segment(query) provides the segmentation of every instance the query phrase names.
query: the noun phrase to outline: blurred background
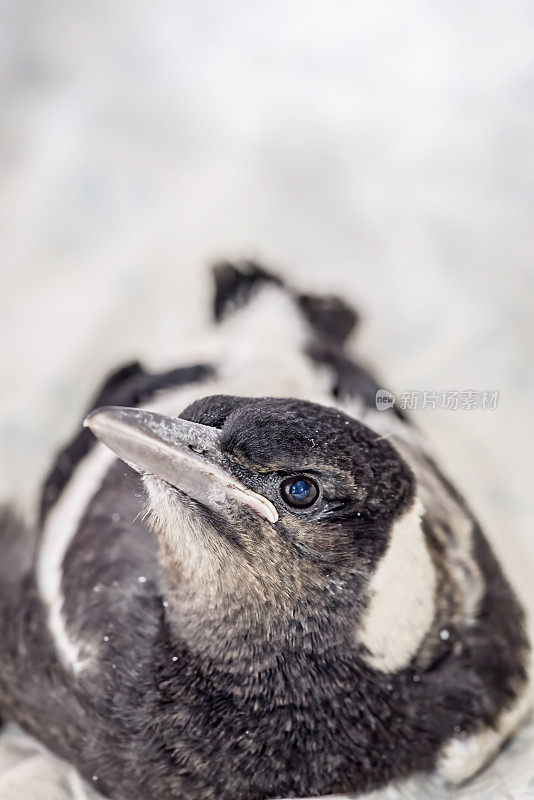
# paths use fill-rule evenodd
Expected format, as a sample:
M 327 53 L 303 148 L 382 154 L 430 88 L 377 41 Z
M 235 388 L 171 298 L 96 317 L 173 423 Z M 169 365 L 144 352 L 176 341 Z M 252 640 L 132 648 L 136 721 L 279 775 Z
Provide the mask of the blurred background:
M 207 323 L 209 291 L 206 266 L 219 257 L 254 256 L 305 287 L 335 289 L 354 301 L 365 315 L 357 347 L 395 392 L 413 389 L 499 389 L 501 401 L 496 411 L 419 411 L 414 414 L 455 483 L 466 493 L 520 587 L 534 597 L 533 432 L 533 323 L 534 7 L 530 1 L 329 2 L 219 2 L 2 0 L 0 31 L 0 293 L 1 345 L 0 440 L 2 493 L 17 496 L 26 509 L 53 449 L 72 431 L 101 374 L 120 360 L 141 356 L 150 365 L 170 364 Z

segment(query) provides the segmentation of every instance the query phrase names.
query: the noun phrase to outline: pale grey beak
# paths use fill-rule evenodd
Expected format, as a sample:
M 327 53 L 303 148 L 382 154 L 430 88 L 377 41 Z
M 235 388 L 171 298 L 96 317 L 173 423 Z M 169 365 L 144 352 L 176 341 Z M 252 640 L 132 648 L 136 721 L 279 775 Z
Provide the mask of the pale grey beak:
M 278 521 L 278 513 L 270 500 L 244 486 L 222 466 L 222 456 L 220 446 L 220 431 L 213 427 L 140 409 L 112 406 L 99 408 L 90 413 L 84 421 L 84 425 L 119 457 L 139 471 L 149 473 L 164 480 L 201 504 L 222 514 L 228 506 L 236 501 L 249 508 L 272 523 Z

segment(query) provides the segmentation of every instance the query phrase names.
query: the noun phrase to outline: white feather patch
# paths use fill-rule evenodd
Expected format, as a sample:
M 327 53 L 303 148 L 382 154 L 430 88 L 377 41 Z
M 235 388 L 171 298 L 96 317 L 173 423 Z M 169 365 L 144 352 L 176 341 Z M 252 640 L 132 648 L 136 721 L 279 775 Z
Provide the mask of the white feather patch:
M 382 672 L 395 672 L 405 667 L 416 653 L 434 618 L 435 604 L 436 575 L 421 526 L 422 506 L 418 498 L 410 508 L 392 527 L 389 546 L 378 565 L 369 587 L 369 603 L 357 632 L 357 641 L 370 652 L 366 659 L 370 666 Z
M 485 729 L 480 732 L 465 738 L 455 737 L 449 740 L 442 749 L 436 770 L 437 776 L 445 782 L 455 784 L 464 782 L 476 773 L 494 757 L 507 739 L 511 736 L 532 709 L 534 699 L 533 694 L 532 667 L 531 663 L 529 678 L 514 704 L 500 715 L 494 727 Z
M 114 459 L 114 455 L 101 445 L 97 445 L 77 465 L 66 487 L 48 514 L 43 530 L 36 570 L 37 583 L 40 594 L 48 613 L 48 625 L 59 656 L 64 664 L 76 671 L 80 669 L 83 663 L 80 659 L 80 646 L 70 638 L 62 610 L 64 598 L 61 590 L 63 571 L 63 560 L 72 540 L 78 529 L 81 518 L 89 502 L 101 484 L 106 473 Z

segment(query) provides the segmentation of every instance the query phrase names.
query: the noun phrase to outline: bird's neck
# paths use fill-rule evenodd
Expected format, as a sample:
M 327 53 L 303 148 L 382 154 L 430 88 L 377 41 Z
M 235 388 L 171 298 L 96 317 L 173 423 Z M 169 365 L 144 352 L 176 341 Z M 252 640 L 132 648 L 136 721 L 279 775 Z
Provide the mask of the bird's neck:
M 332 600 L 332 609 L 322 606 L 319 614 L 313 596 L 290 604 L 260 591 L 248 581 L 229 586 L 223 582 L 215 581 L 211 584 L 183 580 L 174 584 L 169 582 L 166 593 L 166 615 L 171 636 L 176 641 L 186 645 L 190 652 L 213 663 L 217 662 L 226 670 L 252 672 L 261 662 L 262 668 L 276 664 L 280 658 L 291 659 L 292 655 L 300 655 L 344 646 L 349 637 L 346 616 L 338 601 Z
M 271 550 L 261 550 L 261 540 L 255 543 L 254 558 L 249 558 L 237 548 L 232 548 L 211 531 L 203 531 L 194 519 L 194 524 L 181 526 L 179 538 L 175 536 L 172 529 L 159 529 L 159 558 L 163 569 L 166 618 L 171 636 L 177 644 L 183 644 L 193 654 L 225 666 L 248 664 L 252 670 L 259 661 L 266 662 L 283 654 L 289 659 L 292 654 L 316 651 L 321 647 L 332 648 L 350 640 L 355 624 L 355 588 L 337 579 L 325 588 L 304 561 L 298 562 L 283 551 L 274 555 Z

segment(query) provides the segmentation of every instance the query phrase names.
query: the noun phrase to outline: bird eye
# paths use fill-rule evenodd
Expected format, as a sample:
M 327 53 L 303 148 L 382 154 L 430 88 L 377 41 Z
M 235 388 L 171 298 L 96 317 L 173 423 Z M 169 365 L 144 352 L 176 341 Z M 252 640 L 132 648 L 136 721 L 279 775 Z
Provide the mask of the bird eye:
M 296 508 L 305 508 L 310 506 L 315 502 L 319 495 L 319 490 L 317 484 L 310 479 L 302 476 L 296 476 L 285 479 L 282 483 L 280 488 L 282 497 L 287 504 Z

